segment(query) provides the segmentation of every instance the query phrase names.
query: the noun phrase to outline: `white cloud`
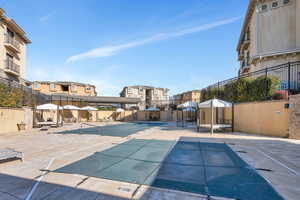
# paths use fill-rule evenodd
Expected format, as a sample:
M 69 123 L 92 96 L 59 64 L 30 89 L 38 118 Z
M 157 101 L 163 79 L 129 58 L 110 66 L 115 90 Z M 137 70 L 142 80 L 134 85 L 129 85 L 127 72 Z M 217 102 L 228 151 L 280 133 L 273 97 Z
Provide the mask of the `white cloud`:
M 209 24 L 206 24 L 194 27 L 181 30 L 173 32 L 164 33 L 160 33 L 150 37 L 123 44 L 115 45 L 101 47 L 94 49 L 90 50 L 86 52 L 75 55 L 72 56 L 67 59 L 67 62 L 72 62 L 76 61 L 90 58 L 103 57 L 112 56 L 120 52 L 120 51 L 143 45 L 157 41 L 166 40 L 175 38 L 190 34 L 204 31 L 212 29 L 217 27 L 220 26 L 232 23 L 240 19 L 242 17 L 234 17 L 236 18 L 231 18 L 214 22 Z

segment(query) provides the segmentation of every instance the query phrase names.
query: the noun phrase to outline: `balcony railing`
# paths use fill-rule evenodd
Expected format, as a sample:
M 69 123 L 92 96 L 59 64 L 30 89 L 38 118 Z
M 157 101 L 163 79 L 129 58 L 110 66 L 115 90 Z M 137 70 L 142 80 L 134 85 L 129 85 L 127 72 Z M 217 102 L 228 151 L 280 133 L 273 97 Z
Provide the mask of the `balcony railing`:
M 20 42 L 19 42 L 14 38 L 8 35 L 9 34 L 4 34 L 5 36 L 5 43 L 12 45 L 12 46 L 18 50 L 20 50 Z
M 13 62 L 13 60 L 7 59 L 5 60 L 4 61 L 4 65 L 6 70 L 8 70 L 17 74 L 20 74 L 20 66 Z

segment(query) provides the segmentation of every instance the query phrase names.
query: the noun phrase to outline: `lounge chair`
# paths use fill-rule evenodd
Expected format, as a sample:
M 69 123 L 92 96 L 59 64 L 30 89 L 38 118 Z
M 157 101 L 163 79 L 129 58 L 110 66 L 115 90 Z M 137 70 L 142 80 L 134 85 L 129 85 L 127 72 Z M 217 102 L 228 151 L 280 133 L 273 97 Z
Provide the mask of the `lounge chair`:
M 10 161 L 12 159 L 21 159 L 19 160 L 23 161 L 23 153 L 21 152 L 16 151 L 12 149 L 7 148 L 5 149 L 0 149 L 0 164 L 1 162 Z

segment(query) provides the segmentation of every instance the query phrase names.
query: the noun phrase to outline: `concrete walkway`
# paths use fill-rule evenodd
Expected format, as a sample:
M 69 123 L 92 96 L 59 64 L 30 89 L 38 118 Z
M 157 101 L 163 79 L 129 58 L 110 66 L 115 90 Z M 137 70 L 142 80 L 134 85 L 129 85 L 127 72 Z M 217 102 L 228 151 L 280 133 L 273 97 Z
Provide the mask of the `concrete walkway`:
M 255 168 L 261 169 L 259 171 L 286 200 L 298 200 L 300 195 L 300 141 L 294 140 L 250 135 L 238 133 L 226 133 L 211 135 L 207 133 L 196 133 L 194 129 L 176 128 L 173 123 L 166 127 L 155 127 L 137 133 L 126 138 L 115 137 L 84 134 L 58 134 L 59 131 L 76 129 L 81 128 L 79 124 L 55 129 L 51 129 L 47 132 L 42 132 L 35 130 L 28 132 L 0 135 L 0 146 L 6 148 L 12 148 L 18 151 L 24 152 L 24 161 L 14 161 L 0 164 L 0 199 L 12 200 L 19 199 L 70 199 L 74 200 L 79 199 L 91 200 L 110 199 L 181 199 L 207 199 L 206 197 L 187 193 L 169 190 L 165 190 L 134 184 L 102 179 L 87 177 L 80 175 L 55 173 L 51 171 L 57 169 L 89 156 L 98 151 L 104 150 L 133 138 L 142 139 L 176 140 L 187 141 L 215 142 L 226 143 L 235 151 L 247 162 Z M 101 126 L 109 123 L 92 123 Z M 89 125 L 83 125 L 85 128 Z

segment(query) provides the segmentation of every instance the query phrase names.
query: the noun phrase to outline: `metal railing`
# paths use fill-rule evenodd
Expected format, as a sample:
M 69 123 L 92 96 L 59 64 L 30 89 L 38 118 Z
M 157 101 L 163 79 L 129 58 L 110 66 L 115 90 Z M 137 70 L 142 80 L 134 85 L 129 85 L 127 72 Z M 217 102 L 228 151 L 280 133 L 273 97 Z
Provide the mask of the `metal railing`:
M 13 37 L 9 36 L 8 34 L 4 34 L 5 38 L 5 43 L 6 43 L 10 44 L 18 50 L 20 50 L 20 46 L 21 46 L 19 41 L 18 41 Z
M 265 91 L 264 100 L 269 100 L 276 99 L 276 93 L 280 93 L 286 96 L 292 94 L 296 94 L 300 93 L 300 61 L 295 62 L 291 62 L 271 67 L 267 67 L 261 70 L 255 71 L 222 81 L 220 81 L 207 87 L 202 90 L 202 94 L 204 90 L 210 96 L 214 95 L 214 97 L 224 99 L 227 94 L 224 94 L 224 88 L 228 87 L 236 81 L 241 80 L 248 80 L 248 81 L 256 79 L 260 77 L 266 83 L 258 86 L 263 88 L 251 88 L 249 85 L 247 89 L 249 92 L 254 89 L 260 90 L 261 91 Z M 276 86 L 275 91 L 273 91 L 274 97 L 270 92 L 270 83 L 267 81 L 272 78 L 276 78 Z M 233 95 L 239 96 L 238 90 L 237 89 Z M 258 87 L 254 85 L 253 87 Z
M 47 103 L 53 103 L 61 105 L 63 105 L 63 103 L 74 104 L 79 102 L 80 105 L 84 105 L 87 103 L 84 99 L 59 95 L 55 95 L 55 96 L 44 94 L 38 91 L 32 89 L 32 88 L 21 83 L 22 82 L 26 82 L 25 80 L 21 80 L 21 82 L 14 80 L 0 77 L 0 107 L 18 107 L 27 106 L 35 108 L 38 104 L 39 105 Z
M 7 69 L 17 73 L 18 74 L 20 74 L 20 66 L 18 64 L 14 63 L 14 61 L 10 59 L 6 59 L 5 61 L 4 59 L 4 63 L 5 69 Z

